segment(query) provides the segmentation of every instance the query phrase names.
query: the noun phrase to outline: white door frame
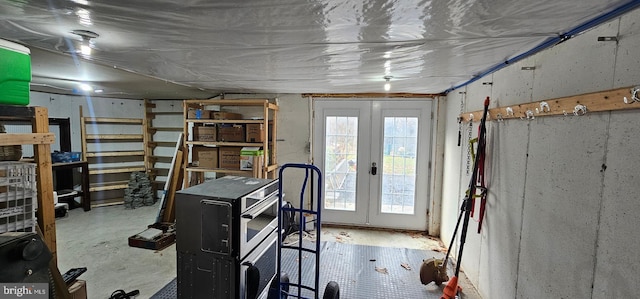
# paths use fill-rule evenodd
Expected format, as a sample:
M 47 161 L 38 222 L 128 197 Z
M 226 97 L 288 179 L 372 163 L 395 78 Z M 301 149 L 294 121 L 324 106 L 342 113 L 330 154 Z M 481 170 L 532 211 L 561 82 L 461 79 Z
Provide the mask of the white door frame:
M 371 156 L 372 151 L 360 151 L 358 157 L 357 170 L 359 174 L 357 184 L 369 185 L 369 188 L 358 188 L 358 197 L 356 201 L 356 207 L 362 209 L 361 205 L 366 205 L 366 213 L 340 211 L 336 216 L 333 209 L 328 213 L 324 211 L 322 222 L 354 225 L 359 226 L 390 227 L 426 231 L 429 221 L 429 210 L 431 199 L 432 171 L 430 167 L 432 156 L 432 144 L 433 128 L 432 111 L 436 101 L 422 99 L 416 100 L 392 100 L 370 99 L 347 100 L 323 99 L 315 99 L 313 103 L 314 119 L 313 124 L 313 139 L 314 147 L 313 160 L 315 165 L 324 170 L 325 134 L 325 115 L 341 116 L 354 115 L 353 109 L 363 109 L 367 106 L 378 112 L 369 111 L 372 118 L 377 118 L 367 120 L 361 119 L 358 125 L 369 124 L 375 121 L 380 126 L 375 129 L 380 131 L 379 136 L 372 136 L 371 130 L 367 130 L 367 134 L 358 134 L 358 143 L 367 147 L 371 144 L 381 144 L 382 129 L 384 116 L 380 113 L 380 109 L 392 109 L 406 110 L 423 108 L 420 114 L 417 161 L 417 169 L 423 170 L 416 173 L 416 209 L 415 214 L 422 214 L 419 223 L 402 224 L 407 222 L 407 215 L 381 214 L 379 207 L 380 184 L 372 183 L 370 172 L 371 161 L 375 160 Z M 382 172 L 382 149 L 373 151 L 380 166 Z M 377 198 L 370 203 L 362 201 Z M 381 172 L 376 179 L 381 182 Z M 382 215 L 386 221 L 378 221 Z M 407 105 L 406 109 L 399 104 Z M 362 180 L 367 180 L 363 184 Z

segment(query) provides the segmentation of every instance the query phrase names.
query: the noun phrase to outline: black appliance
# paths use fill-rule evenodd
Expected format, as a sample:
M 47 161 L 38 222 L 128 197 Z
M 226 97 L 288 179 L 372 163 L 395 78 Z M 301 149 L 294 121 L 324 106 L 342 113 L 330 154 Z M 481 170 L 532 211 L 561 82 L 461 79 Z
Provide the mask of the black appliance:
M 219 179 L 207 181 L 201 184 L 176 192 L 176 243 L 178 271 L 177 276 L 178 299 L 197 298 L 223 298 L 254 299 L 267 292 L 269 283 L 276 273 L 277 234 L 278 180 L 252 178 L 233 176 L 226 176 Z
M 0 234 L 0 282 L 5 284 L 16 283 L 30 284 L 33 283 L 49 283 L 49 298 L 55 298 L 54 290 L 49 269 L 49 265 L 52 255 L 44 242 L 37 233 L 30 232 L 8 232 Z

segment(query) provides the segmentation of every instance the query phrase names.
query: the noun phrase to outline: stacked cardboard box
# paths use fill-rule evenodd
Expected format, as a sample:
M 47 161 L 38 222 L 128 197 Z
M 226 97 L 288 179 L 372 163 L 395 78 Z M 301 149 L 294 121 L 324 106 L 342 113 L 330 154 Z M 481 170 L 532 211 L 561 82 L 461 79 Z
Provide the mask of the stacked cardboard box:
M 200 108 L 188 108 L 187 115 L 188 113 L 187 118 L 190 119 L 210 119 L 211 117 L 211 111 Z
M 219 168 L 229 169 L 240 170 L 240 154 L 243 147 L 219 147 Z
M 218 137 L 217 130 L 216 126 L 195 126 L 193 129 L 193 141 L 201 141 L 214 142 L 218 140 Z
M 246 127 L 246 142 L 264 142 L 265 138 L 264 124 L 247 124 Z
M 216 120 L 238 120 L 242 119 L 242 115 L 237 113 L 226 112 L 220 111 L 216 111 L 218 112 L 213 112 L 212 118 Z
M 245 142 L 245 129 L 243 125 L 239 124 L 221 124 L 218 128 L 218 141 L 227 142 Z
M 213 147 L 198 146 L 194 146 L 192 153 L 193 154 L 192 159 L 193 166 L 206 168 L 210 169 L 219 168 L 219 148 Z

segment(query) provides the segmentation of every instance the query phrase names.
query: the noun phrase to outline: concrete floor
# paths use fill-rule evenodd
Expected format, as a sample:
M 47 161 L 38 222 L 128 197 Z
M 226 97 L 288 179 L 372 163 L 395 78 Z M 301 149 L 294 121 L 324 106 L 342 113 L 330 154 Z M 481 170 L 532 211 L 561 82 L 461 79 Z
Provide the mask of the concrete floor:
M 56 219 L 58 263 L 61 274 L 72 268 L 85 267 L 89 269 L 79 278 L 87 281 L 88 299 L 108 298 L 113 292 L 121 288 L 127 292 L 138 288 L 140 295 L 136 298 L 148 298 L 176 277 L 176 256 L 175 243 L 161 251 L 148 250 L 128 246 L 128 237 L 139 233 L 155 220 L 158 210 L 157 205 L 126 210 L 123 206 L 116 206 L 95 208 L 88 212 L 76 209 L 70 211 L 68 216 Z M 339 228 L 322 228 L 322 241 L 330 241 L 343 243 L 428 250 L 444 250 L 440 241 L 421 234 Z M 463 298 L 476 299 L 481 298 L 465 276 L 461 275 L 460 284 L 463 288 Z

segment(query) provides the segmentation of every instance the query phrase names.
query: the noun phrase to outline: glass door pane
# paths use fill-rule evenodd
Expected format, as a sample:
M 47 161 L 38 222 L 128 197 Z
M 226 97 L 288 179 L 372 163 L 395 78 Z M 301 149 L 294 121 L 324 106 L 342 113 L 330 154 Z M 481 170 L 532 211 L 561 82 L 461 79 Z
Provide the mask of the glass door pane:
M 414 214 L 415 210 L 416 158 L 418 139 L 418 117 L 384 117 L 383 148 L 382 183 L 381 201 L 380 212 L 384 213 L 407 214 Z
M 324 162 L 325 176 L 325 192 L 324 209 L 352 211 L 356 211 L 356 185 L 357 169 L 356 171 L 358 132 L 358 117 L 338 116 L 327 116 L 325 119 L 325 136 L 324 140 L 325 148 L 325 158 Z

